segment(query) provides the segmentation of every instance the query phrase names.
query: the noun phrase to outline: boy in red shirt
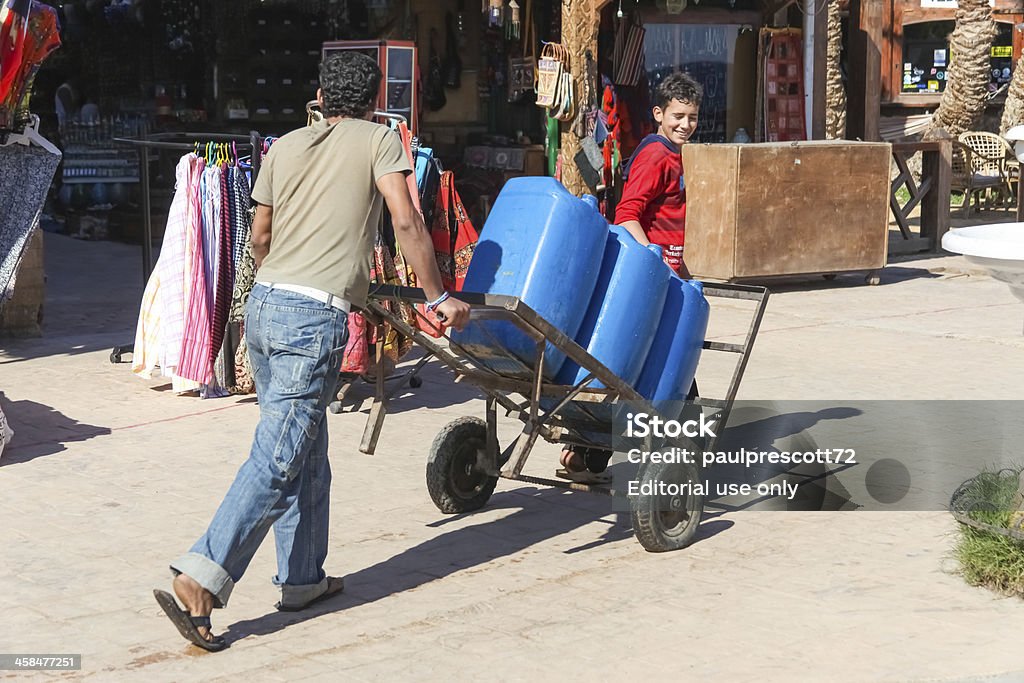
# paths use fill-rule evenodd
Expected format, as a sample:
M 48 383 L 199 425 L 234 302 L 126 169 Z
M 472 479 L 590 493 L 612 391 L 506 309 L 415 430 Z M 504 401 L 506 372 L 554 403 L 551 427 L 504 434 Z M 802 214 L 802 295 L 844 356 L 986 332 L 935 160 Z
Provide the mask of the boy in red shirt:
M 644 138 L 623 169 L 624 190 L 616 210 L 615 222 L 625 228 L 642 244 L 655 244 L 662 247 L 665 262 L 684 278 L 690 278 L 683 261 L 686 198 L 681 155 L 682 145 L 688 141 L 696 129 L 703 88 L 687 73 L 676 72 L 664 79 L 657 89 L 653 115 L 658 127 L 657 132 Z
M 658 126 L 657 133 L 644 137 L 623 169 L 624 190 L 616 211 L 615 222 L 625 228 L 643 245 L 654 244 L 662 247 L 664 260 L 681 277 L 689 279 L 690 275 L 683 261 L 685 213 L 685 189 L 681 156 L 682 145 L 688 141 L 696 129 L 702 94 L 702 87 L 687 73 L 677 72 L 667 77 L 657 88 L 657 101 L 652 113 Z M 591 483 L 604 483 L 610 480 L 604 472 L 611 455 L 609 451 L 590 448 L 566 448 L 561 457 L 562 469 L 557 472 L 560 477 Z M 690 397 L 697 395 L 695 384 Z

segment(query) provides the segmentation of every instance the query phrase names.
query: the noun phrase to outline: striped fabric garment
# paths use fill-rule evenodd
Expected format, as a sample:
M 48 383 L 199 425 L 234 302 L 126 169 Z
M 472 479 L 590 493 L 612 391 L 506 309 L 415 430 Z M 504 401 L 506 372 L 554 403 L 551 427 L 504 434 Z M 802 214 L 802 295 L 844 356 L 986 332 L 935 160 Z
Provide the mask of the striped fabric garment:
M 190 196 L 190 209 L 197 218 L 189 224 L 190 250 L 190 277 L 186 278 L 185 328 L 178 375 L 202 384 L 209 384 L 212 379 L 212 366 L 210 362 L 212 281 L 208 286 L 209 277 L 217 261 L 210 265 L 208 257 L 207 228 L 211 220 L 213 198 L 209 191 L 210 177 L 205 170 L 200 173 L 199 192 Z
M 225 366 L 219 354 L 224 336 L 223 326 L 218 330 L 215 319 L 218 284 L 220 279 L 223 220 L 226 208 L 223 204 L 223 194 L 224 178 L 222 166 L 210 166 L 205 173 L 206 184 L 203 197 L 204 203 L 204 263 L 206 267 L 206 299 L 210 340 L 209 355 L 210 379 L 200 387 L 200 398 L 214 398 L 227 396 Z
M 179 160 L 176 170 L 176 193 L 173 200 L 160 252 L 160 261 L 157 267 L 161 274 L 162 291 L 160 296 L 161 316 L 163 323 L 161 331 L 161 351 L 159 363 L 165 376 L 174 376 L 180 361 L 181 340 L 184 330 L 184 271 L 188 193 L 193 190 L 189 185 L 191 170 L 198 158 L 193 155 L 188 155 Z
M 232 297 L 234 274 L 232 263 L 233 254 L 231 241 L 232 235 L 232 219 L 230 210 L 231 198 L 230 168 L 225 167 L 220 172 L 220 197 L 219 230 L 218 269 L 214 297 L 214 311 L 212 325 L 211 361 L 214 361 L 222 346 Z
M 189 155 L 190 159 L 188 192 L 186 204 L 186 225 L 185 229 L 186 245 L 180 291 L 182 316 L 181 335 L 177 339 L 177 347 L 178 365 L 181 365 L 181 355 L 184 344 L 185 325 L 188 312 L 187 304 L 193 281 L 193 273 L 197 244 L 195 240 L 195 226 L 201 219 L 201 181 L 206 164 L 205 159 L 194 155 Z M 184 378 L 177 370 L 172 379 L 174 393 L 199 390 L 201 384 L 194 380 Z

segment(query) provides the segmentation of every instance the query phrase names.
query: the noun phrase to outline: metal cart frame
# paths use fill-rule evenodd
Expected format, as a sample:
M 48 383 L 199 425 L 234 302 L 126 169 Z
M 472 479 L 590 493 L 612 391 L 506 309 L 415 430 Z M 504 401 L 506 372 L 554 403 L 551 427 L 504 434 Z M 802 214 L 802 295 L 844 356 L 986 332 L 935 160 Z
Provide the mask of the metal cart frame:
M 446 334 L 436 338 L 421 331 L 432 323 L 414 306 L 416 321 L 405 320 L 398 305 L 427 303 L 423 290 L 390 286 L 371 286 L 366 312 L 412 339 L 427 351 L 411 374 L 417 373 L 430 358 L 436 358 L 457 374 L 455 382 L 468 381 L 486 393 L 485 419 L 464 416 L 446 425 L 433 441 L 427 464 L 427 484 L 432 500 L 443 513 L 462 513 L 481 508 L 491 496 L 498 478 L 615 496 L 626 495 L 605 486 L 529 476 L 521 473 L 539 436 L 552 443 L 609 449 L 609 441 L 596 442 L 593 433 L 611 436 L 612 426 L 607 420 L 581 418 L 590 406 L 627 400 L 641 402 L 654 414 L 654 408 L 614 373 L 516 297 L 462 292 L 457 296 L 471 305 L 471 320 L 510 322 L 536 343 L 534 358 L 521 358 L 492 336 L 490 341 L 522 370 L 515 376 L 498 372 Z M 691 542 L 703 513 L 703 496 L 691 493 L 684 496 L 641 495 L 630 499 L 634 530 L 640 543 L 648 550 L 658 552 L 683 548 Z M 721 432 L 726 425 L 769 298 L 767 288 L 740 285 L 703 283 L 705 296 L 752 301 L 756 305 L 742 344 L 704 340 L 703 350 L 736 354 L 737 359 L 724 400 L 702 397 L 693 402 L 703 411 L 710 410 Z M 378 371 L 376 394 L 359 449 L 366 454 L 374 453 L 390 399 L 405 385 L 401 382 L 385 393 L 382 373 Z M 588 373 L 576 385 L 566 386 L 546 381 L 541 371 L 549 343 Z M 696 465 L 644 464 L 639 475 L 642 480 L 699 481 Z M 497 440 L 497 412 L 499 407 L 523 422 L 522 433 L 502 449 Z M 712 451 L 717 436 L 699 446 Z M 573 416 L 562 414 L 571 403 Z M 590 386 L 597 380 L 603 388 Z

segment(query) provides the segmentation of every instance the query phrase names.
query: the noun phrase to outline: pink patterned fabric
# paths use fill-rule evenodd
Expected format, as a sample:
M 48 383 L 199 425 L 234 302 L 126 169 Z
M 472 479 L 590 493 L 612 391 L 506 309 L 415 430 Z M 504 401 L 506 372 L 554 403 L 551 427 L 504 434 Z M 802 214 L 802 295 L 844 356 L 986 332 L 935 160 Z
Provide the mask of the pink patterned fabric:
M 201 185 L 205 164 L 200 161 L 193 170 L 195 193 L 189 193 L 187 251 L 186 257 L 188 269 L 185 280 L 185 321 L 178 375 L 202 384 L 210 383 L 213 373 L 210 357 L 211 338 L 210 329 L 210 308 L 207 301 L 207 280 L 204 259 L 204 223 Z

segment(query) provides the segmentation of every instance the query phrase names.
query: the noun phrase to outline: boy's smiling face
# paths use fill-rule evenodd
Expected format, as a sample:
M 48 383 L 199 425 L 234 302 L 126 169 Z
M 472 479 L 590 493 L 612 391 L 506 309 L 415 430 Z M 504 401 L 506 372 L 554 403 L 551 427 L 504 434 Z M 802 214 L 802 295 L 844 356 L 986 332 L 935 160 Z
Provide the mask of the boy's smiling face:
M 673 98 L 664 109 L 655 105 L 653 109 L 653 115 L 659 127 L 658 133 L 668 139 L 677 146 L 681 147 L 692 135 L 695 131 L 698 123 L 699 107 L 690 102 Z

